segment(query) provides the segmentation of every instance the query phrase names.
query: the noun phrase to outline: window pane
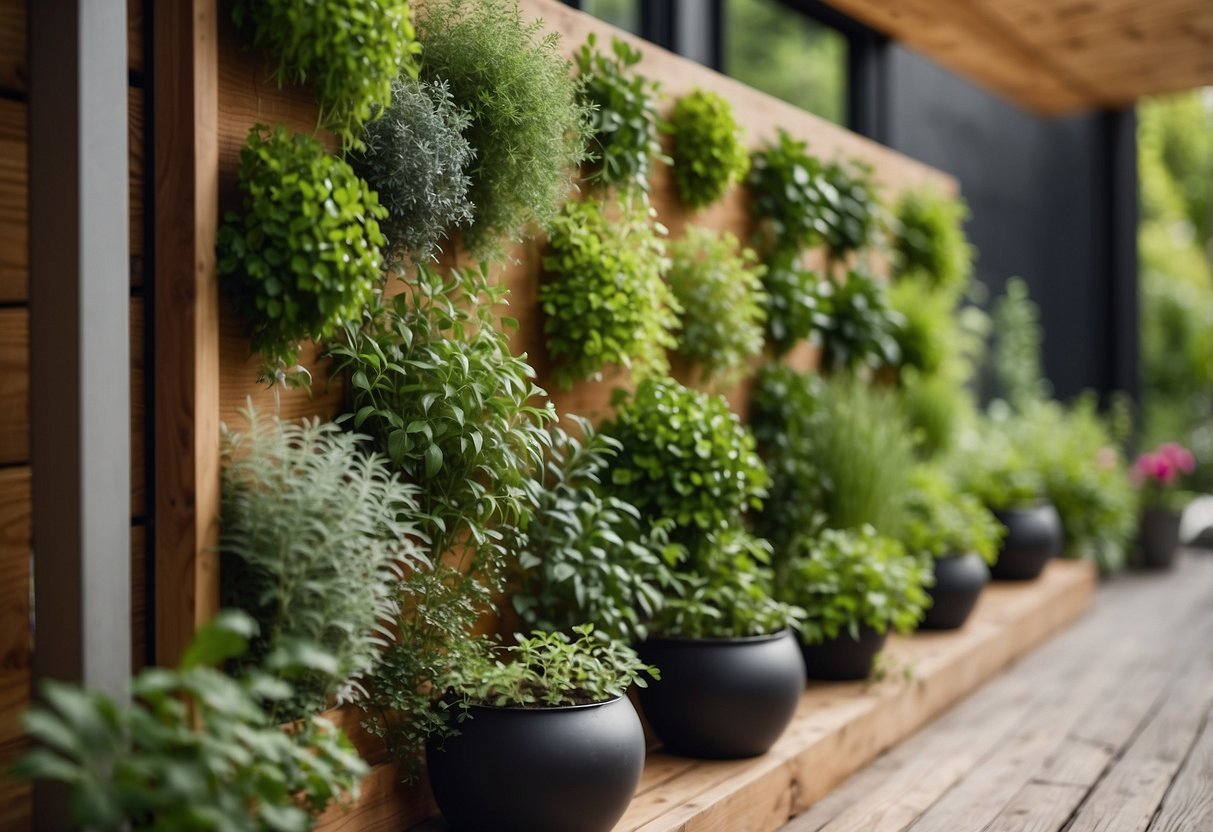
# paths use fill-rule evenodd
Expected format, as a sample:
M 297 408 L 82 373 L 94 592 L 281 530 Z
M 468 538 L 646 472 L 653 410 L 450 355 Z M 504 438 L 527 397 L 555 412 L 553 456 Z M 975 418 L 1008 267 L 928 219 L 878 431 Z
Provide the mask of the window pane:
M 634 34 L 640 34 L 640 0 L 583 0 L 581 7 L 584 11 L 604 21 Z
M 817 22 L 775 0 L 725 0 L 725 19 L 723 37 L 725 73 L 752 86 L 838 124 L 845 124 L 846 114 L 847 40 L 841 33 Z

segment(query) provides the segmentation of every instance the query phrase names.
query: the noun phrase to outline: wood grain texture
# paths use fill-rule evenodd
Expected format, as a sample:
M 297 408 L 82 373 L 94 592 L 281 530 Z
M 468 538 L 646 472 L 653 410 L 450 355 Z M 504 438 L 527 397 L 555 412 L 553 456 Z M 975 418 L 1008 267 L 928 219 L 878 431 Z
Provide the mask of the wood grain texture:
M 29 363 L 29 312 L 25 307 L 0 309 L 0 464 L 14 464 L 29 461 L 29 388 L 30 384 Z
M 31 476 L 29 467 L 0 468 L 0 746 L 13 741 L 21 735 L 20 715 L 28 703 L 30 692 L 31 648 L 30 622 Z
M 1206 714 L 1204 727 L 1164 800 L 1158 815 L 1150 826 L 1151 832 L 1183 832 L 1213 829 L 1213 723 Z
M 23 102 L 0 99 L 0 302 L 22 301 L 28 297 L 29 242 L 28 237 L 28 105 Z M 5 46 L 0 42 L 0 55 Z

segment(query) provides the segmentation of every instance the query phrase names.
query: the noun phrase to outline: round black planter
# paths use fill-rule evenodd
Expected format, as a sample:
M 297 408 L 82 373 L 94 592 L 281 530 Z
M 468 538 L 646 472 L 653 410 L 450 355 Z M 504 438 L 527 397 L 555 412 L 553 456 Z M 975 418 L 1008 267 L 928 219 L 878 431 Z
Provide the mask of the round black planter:
M 1172 566 L 1179 543 L 1179 533 L 1181 514 L 1166 508 L 1148 507 L 1142 510 L 1139 531 L 1139 548 L 1142 566 L 1153 569 L 1164 569 Z
M 638 691 L 639 701 L 652 729 L 670 753 L 699 758 L 741 758 L 764 754 L 783 732 L 790 721 L 805 686 L 805 672 L 795 640 L 790 630 L 770 636 L 732 639 L 701 639 L 651 638 L 637 647 L 642 660 L 659 668 L 661 679 Z
M 601 704 L 558 708 L 511 708 L 471 707 L 471 718 L 459 724 L 460 734 L 427 747 L 427 766 L 436 803 L 454 832 L 609 832 L 624 813 L 636 789 L 643 769 L 646 747 L 642 726 L 631 702 L 625 697 Z
M 871 674 L 876 656 L 886 643 L 888 633 L 880 633 L 866 625 L 860 625 L 858 640 L 854 639 L 848 631 L 844 630 L 837 637 L 812 645 L 802 645 L 801 649 L 808 677 L 812 679 L 831 681 L 850 681 L 866 679 Z
M 1059 516 L 1051 503 L 1043 502 L 1029 507 L 994 511 L 994 515 L 1008 529 L 998 559 L 990 571 L 994 580 L 1031 580 L 1038 577 L 1050 559 L 1061 554 L 1063 539 L 1063 532 Z
M 990 571 L 980 556 L 974 553 L 938 558 L 934 563 L 935 584 L 928 591 L 934 602 L 926 612 L 920 627 L 924 629 L 944 630 L 957 629 L 963 626 L 972 612 L 983 589 L 990 579 Z

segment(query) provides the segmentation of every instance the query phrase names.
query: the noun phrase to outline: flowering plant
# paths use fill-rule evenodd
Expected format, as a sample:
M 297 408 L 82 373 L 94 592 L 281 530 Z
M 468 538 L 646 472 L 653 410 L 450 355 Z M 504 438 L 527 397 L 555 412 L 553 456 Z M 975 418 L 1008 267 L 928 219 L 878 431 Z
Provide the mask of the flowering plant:
M 1154 451 L 1141 454 L 1137 459 L 1132 471 L 1133 481 L 1140 491 L 1142 504 L 1148 507 L 1161 507 L 1179 511 L 1193 498 L 1191 494 L 1182 488 L 1184 475 L 1191 474 L 1195 468 L 1195 460 L 1192 452 L 1177 443 L 1169 442 L 1160 446 Z

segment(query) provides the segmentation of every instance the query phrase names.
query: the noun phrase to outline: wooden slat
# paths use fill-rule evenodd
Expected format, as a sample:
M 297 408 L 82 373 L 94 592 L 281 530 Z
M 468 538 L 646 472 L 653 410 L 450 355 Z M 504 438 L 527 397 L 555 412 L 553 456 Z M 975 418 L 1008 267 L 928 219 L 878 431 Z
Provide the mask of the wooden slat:
M 142 88 L 133 86 L 128 88 L 129 162 L 129 228 L 130 280 L 133 287 L 141 286 L 143 279 L 145 155 L 145 108 L 146 92 Z
M 1159 814 L 1150 827 L 1150 832 L 1183 832 L 1213 829 L 1213 722 L 1206 717 L 1204 728 L 1164 800 Z
M 132 298 L 130 306 L 130 401 L 131 435 L 131 515 L 136 518 L 143 517 L 146 513 L 146 415 L 145 391 L 146 387 L 145 366 L 145 304 L 143 298 Z
M 28 297 L 28 120 L 28 106 L 23 102 L 0 99 L 0 302 L 23 300 Z M 0 42 L 0 52 L 5 48 Z
M 22 307 L 0 309 L 0 464 L 13 464 L 27 461 L 29 456 L 29 321 L 28 310 Z
M 146 526 L 141 523 L 132 524 L 131 533 L 131 623 L 132 673 L 137 672 L 145 665 L 147 608 L 146 577 Z
M 5 777 L 0 777 L 0 828 L 8 832 L 24 832 L 32 827 L 32 790 L 26 782 L 18 782 Z M 29 745 L 24 739 L 8 743 L 0 744 L 0 771 L 7 771 Z
M 13 741 L 21 734 L 19 718 L 29 699 L 30 665 L 29 593 L 30 589 L 30 494 L 31 480 L 29 467 L 0 468 L 0 745 Z

